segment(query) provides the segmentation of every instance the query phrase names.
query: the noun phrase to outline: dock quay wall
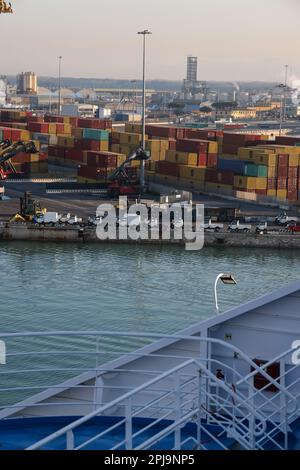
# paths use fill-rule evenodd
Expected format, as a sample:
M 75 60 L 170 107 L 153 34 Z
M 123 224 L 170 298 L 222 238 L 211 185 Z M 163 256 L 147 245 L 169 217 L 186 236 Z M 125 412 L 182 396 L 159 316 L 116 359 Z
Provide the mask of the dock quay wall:
M 174 239 L 168 240 L 141 240 L 137 241 L 127 240 L 118 240 L 102 241 L 97 238 L 95 227 L 38 227 L 27 224 L 13 224 L 5 223 L 0 226 L 0 240 L 12 241 L 17 240 L 28 241 L 61 242 L 92 243 L 120 243 L 160 245 L 184 245 L 186 240 L 178 240 Z M 214 233 L 205 232 L 205 246 L 270 248 L 285 249 L 300 249 L 300 234 L 280 233 L 261 234 L 251 233 L 230 233 L 226 232 Z

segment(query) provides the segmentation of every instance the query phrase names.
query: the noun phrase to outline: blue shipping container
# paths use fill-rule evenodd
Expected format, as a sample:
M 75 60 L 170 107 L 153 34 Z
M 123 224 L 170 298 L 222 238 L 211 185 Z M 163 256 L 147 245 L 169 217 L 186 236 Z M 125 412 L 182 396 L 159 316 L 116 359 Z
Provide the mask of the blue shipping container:
M 245 165 L 248 164 L 244 161 L 218 158 L 218 170 L 221 171 L 229 171 L 234 173 L 237 174 L 243 175 L 245 170 Z
M 103 130 L 96 129 L 84 128 L 83 131 L 83 138 L 86 139 L 94 140 L 107 141 L 109 138 L 109 134 L 107 131 Z

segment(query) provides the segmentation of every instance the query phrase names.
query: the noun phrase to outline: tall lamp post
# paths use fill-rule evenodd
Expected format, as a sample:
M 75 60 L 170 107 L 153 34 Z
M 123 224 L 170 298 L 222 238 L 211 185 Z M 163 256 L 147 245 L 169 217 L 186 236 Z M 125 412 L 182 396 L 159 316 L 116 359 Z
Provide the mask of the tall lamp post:
M 143 78 L 142 101 L 142 141 L 141 145 L 143 150 L 145 150 L 145 123 L 146 103 L 146 87 L 145 89 L 146 82 L 145 84 L 146 79 L 145 75 L 146 69 L 146 36 L 152 34 L 151 32 L 147 30 L 142 30 L 144 31 L 140 31 L 136 34 L 144 36 L 143 37 Z M 145 160 L 141 160 L 140 173 L 140 182 L 142 191 L 145 185 Z
M 288 65 L 285 65 L 285 81 L 284 86 L 285 86 L 284 90 L 283 105 L 283 121 L 287 120 L 286 119 L 286 110 L 287 94 L 287 90 L 288 72 Z
M 59 63 L 59 67 L 58 84 L 58 114 L 61 115 L 61 66 L 62 56 L 60 56 L 58 57 Z
M 222 273 L 218 275 L 215 281 L 214 288 L 214 292 L 215 306 L 216 314 L 219 314 L 219 307 L 217 293 L 217 286 L 220 279 L 225 285 L 236 285 L 237 283 L 233 275 L 231 274 L 226 274 Z

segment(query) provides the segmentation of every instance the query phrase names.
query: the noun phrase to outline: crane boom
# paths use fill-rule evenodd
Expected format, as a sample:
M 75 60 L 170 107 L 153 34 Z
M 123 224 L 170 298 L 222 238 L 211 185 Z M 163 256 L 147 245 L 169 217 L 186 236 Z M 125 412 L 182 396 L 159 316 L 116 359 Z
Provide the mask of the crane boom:
M 0 142 L 0 179 L 5 179 L 7 175 L 5 170 L 5 166 L 8 165 L 12 173 L 17 173 L 11 161 L 12 158 L 20 153 L 37 153 L 37 150 L 33 141 L 26 142 L 20 141 L 15 143 L 11 143 L 8 139 L 4 141 Z

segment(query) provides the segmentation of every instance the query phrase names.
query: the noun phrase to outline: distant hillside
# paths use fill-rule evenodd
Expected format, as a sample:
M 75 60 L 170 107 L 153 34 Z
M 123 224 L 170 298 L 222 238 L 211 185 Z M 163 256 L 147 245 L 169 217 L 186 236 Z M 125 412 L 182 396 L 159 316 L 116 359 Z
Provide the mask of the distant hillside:
M 130 80 L 85 78 L 62 77 L 62 86 L 65 87 L 74 89 L 91 88 L 132 88 L 134 87 L 141 88 L 142 82 L 137 80 L 135 84 Z M 275 83 L 267 82 L 226 82 L 208 81 L 207 85 L 209 89 L 223 91 L 230 91 L 238 86 L 242 91 L 267 90 L 273 87 Z M 163 90 L 177 92 L 181 90 L 182 82 L 180 81 L 176 81 L 158 80 L 147 80 L 147 87 L 156 90 Z M 38 85 L 42 87 L 53 88 L 57 88 L 57 77 L 38 77 Z M 16 84 L 16 76 L 7 76 L 9 83 Z

